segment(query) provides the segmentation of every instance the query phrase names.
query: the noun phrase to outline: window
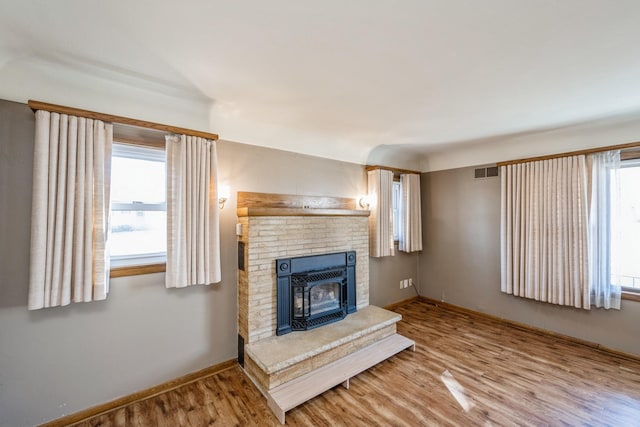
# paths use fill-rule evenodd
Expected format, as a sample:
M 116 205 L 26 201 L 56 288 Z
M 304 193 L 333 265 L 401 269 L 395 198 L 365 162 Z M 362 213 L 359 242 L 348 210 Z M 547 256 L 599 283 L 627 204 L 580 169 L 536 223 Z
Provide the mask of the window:
M 620 244 L 616 246 L 612 255 L 613 261 L 620 272 L 623 290 L 640 292 L 640 159 L 622 161 L 619 173 L 620 189 L 620 213 L 617 217 L 621 224 L 619 228 Z
M 392 190 L 392 202 L 393 224 L 393 237 L 395 242 L 398 242 L 400 237 L 400 231 L 401 209 L 401 188 L 400 181 L 395 181 L 394 179 Z
M 112 267 L 159 263 L 166 262 L 166 181 L 165 153 L 162 149 L 114 143 L 112 156 L 111 187 L 111 232 L 109 240 Z

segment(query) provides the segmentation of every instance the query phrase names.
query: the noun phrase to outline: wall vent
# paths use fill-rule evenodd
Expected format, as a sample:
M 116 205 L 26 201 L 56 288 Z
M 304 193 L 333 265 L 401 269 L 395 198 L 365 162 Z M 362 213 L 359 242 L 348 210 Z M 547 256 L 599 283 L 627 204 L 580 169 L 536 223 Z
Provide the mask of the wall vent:
M 494 166 L 490 167 L 476 168 L 474 171 L 474 178 L 476 179 L 493 177 L 497 177 L 499 174 L 498 168 L 497 166 Z

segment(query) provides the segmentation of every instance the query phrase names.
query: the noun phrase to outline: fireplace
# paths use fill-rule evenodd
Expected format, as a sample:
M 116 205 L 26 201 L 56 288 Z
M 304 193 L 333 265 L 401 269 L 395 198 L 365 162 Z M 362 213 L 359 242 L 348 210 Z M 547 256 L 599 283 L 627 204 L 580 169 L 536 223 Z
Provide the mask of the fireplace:
M 356 252 L 345 252 L 281 259 L 276 260 L 277 282 L 277 325 L 276 334 L 281 335 L 294 331 L 306 330 L 314 328 L 343 319 L 348 314 L 356 311 L 356 282 L 355 278 Z

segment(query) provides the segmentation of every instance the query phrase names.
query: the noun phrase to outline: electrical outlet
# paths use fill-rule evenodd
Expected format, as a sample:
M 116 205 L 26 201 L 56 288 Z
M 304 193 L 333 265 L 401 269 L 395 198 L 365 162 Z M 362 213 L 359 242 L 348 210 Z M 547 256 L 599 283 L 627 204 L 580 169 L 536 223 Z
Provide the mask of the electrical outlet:
M 441 300 L 441 302 L 444 302 L 445 300 L 445 293 L 446 292 L 442 291 Z
M 408 285 L 409 287 L 413 286 L 413 279 L 411 278 L 409 278 Z
M 400 289 L 403 289 L 404 285 L 403 287 L 403 280 L 400 280 L 399 285 Z

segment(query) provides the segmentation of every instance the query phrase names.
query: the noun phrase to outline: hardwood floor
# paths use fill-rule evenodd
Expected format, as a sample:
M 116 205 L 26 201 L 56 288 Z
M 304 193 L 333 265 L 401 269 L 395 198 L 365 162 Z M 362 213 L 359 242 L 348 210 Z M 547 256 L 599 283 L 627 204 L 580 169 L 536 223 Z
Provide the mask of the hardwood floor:
M 420 301 L 412 301 L 394 309 L 404 316 L 398 327 L 400 333 L 416 341 L 416 352 L 405 351 L 353 378 L 349 390 L 338 386 L 287 413 L 286 422 L 291 426 L 379 425 L 408 426 L 478 425 L 482 426 L 513 425 L 591 425 L 640 426 L 640 362 L 617 357 L 581 345 L 519 329 L 485 318 L 436 307 Z M 280 425 L 268 408 L 265 400 L 238 366 L 163 394 L 82 422 L 77 426 L 227 426 L 238 425 L 275 426 Z

